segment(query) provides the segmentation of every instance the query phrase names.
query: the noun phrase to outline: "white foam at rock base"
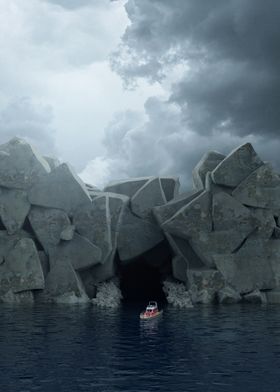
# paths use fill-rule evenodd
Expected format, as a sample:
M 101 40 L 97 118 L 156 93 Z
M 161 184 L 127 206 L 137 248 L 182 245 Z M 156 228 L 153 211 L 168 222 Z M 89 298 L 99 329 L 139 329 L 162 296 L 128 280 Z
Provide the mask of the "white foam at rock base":
M 91 300 L 94 305 L 105 308 L 115 308 L 119 307 L 121 302 L 122 296 L 121 291 L 118 286 L 118 284 L 116 280 L 112 281 L 103 282 L 97 285 L 97 290 L 96 297 Z
M 176 307 L 185 308 L 189 308 L 193 307 L 193 306 L 189 292 L 187 291 L 185 285 L 182 283 L 168 280 L 163 282 L 163 290 L 166 296 L 167 302 L 172 305 Z

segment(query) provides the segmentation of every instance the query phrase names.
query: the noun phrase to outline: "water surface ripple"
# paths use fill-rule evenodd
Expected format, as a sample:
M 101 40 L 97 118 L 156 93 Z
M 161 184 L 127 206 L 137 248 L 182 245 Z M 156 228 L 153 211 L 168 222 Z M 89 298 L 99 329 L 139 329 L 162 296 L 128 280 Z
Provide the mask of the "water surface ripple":
M 196 391 L 218 391 L 275 392 L 280 391 L 280 307 L 243 305 L 203 307 L 180 311 L 167 306 L 161 319 L 150 322 L 140 322 L 138 315 L 142 308 L 141 304 L 123 305 L 121 309 L 116 311 L 101 310 L 90 306 L 44 306 L 21 307 L 1 305 L 0 338 L 0 392 L 28 392 L 34 391 L 69 392 L 90 391 L 103 392 Z

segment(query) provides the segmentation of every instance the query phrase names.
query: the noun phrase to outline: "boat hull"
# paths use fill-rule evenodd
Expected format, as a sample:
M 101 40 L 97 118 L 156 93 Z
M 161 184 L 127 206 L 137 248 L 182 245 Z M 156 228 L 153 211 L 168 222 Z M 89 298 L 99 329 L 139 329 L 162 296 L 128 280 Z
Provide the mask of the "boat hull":
M 161 311 L 163 310 L 159 311 L 156 313 L 152 315 L 148 316 L 145 315 L 143 311 L 140 315 L 140 319 L 143 320 L 149 320 L 157 318 L 162 315 L 163 311 Z

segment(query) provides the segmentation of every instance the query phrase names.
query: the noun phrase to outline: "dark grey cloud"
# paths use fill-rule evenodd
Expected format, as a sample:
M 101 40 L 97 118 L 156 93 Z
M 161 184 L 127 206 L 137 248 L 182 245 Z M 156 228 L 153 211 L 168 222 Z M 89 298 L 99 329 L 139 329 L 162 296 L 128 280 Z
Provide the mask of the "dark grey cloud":
M 232 148 L 248 141 L 253 143 L 262 159 L 271 160 L 271 153 L 279 157 L 277 162 L 280 168 L 280 157 L 278 153 L 280 146 L 280 140 L 267 140 L 262 137 L 251 136 L 246 138 L 226 132 L 207 135 L 198 133 L 186 128 L 178 106 L 174 104 L 168 104 L 163 100 L 154 97 L 147 100 L 145 107 L 145 115 L 132 111 L 128 111 L 117 114 L 106 128 L 104 140 L 105 153 L 89 162 L 80 175 L 85 181 L 101 187 L 109 182 L 130 177 L 157 175 L 175 175 L 179 177 L 183 189 L 192 188 L 192 170 L 204 153 L 209 150 L 217 150 L 225 154 L 229 153 Z
M 280 36 L 279 22 L 280 18 L 280 2 L 273 0 L 264 1 L 260 0 L 198 0 L 194 1 L 190 0 L 129 0 L 125 6 L 131 23 L 124 34 L 121 49 L 113 56 L 112 66 L 125 80 L 130 81 L 138 77 L 144 77 L 150 80 L 162 80 L 168 73 L 173 64 L 183 63 L 188 66 L 187 70 L 172 86 L 170 101 L 179 105 L 186 125 L 196 132 L 205 135 L 215 132 L 229 132 L 239 136 L 254 135 L 258 137 L 265 135 L 269 138 L 278 137 L 280 128 L 280 113 L 279 109 L 280 95 L 280 52 L 279 48 Z
M 16 136 L 23 138 L 28 141 L 38 149 L 41 153 L 56 156 L 56 151 L 54 141 L 54 136 L 55 132 L 52 126 L 52 110 L 50 106 L 44 105 L 33 101 L 27 97 L 20 97 L 10 101 L 7 105 L 0 109 L 0 144 L 4 143 Z

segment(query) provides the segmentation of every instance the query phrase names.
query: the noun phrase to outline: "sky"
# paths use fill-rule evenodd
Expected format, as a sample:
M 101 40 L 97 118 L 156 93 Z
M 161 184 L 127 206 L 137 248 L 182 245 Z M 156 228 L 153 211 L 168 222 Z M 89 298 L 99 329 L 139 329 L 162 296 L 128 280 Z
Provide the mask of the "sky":
M 191 170 L 206 151 L 215 150 L 226 154 L 242 143 L 251 142 L 262 159 L 271 161 L 275 168 L 280 169 L 280 106 L 280 31 L 279 26 L 280 2 L 273 0 L 118 0 L 0 0 L 0 144 L 16 136 L 23 137 L 44 154 L 56 157 L 71 164 L 84 180 L 101 188 L 109 182 L 130 177 L 153 175 L 178 175 L 183 189 L 191 188 Z

